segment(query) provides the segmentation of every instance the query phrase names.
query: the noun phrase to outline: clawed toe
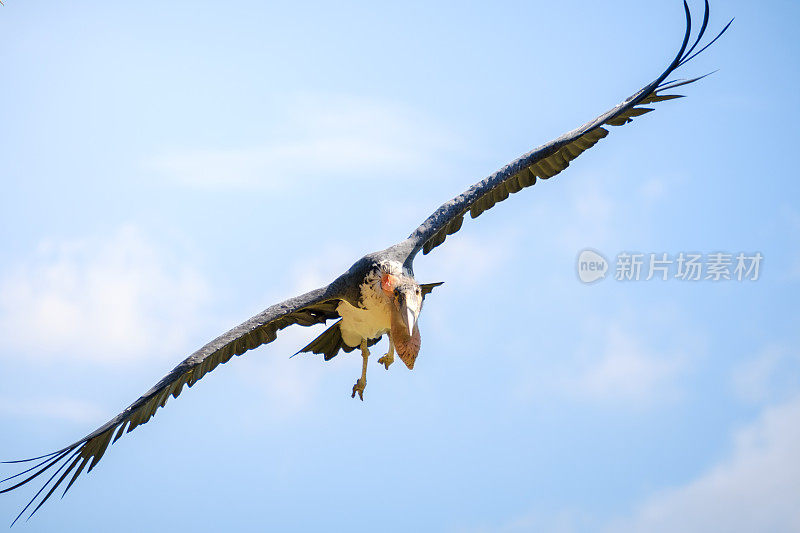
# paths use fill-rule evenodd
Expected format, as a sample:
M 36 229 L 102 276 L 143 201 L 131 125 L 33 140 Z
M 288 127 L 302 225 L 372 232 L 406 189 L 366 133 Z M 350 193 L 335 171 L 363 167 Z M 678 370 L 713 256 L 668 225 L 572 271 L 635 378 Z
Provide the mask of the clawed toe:
M 391 354 L 387 353 L 387 354 L 378 359 L 378 363 L 384 365 L 386 370 L 388 370 L 390 365 L 394 362 L 394 358 L 393 354 Z
M 366 385 L 366 380 L 358 379 L 356 383 L 353 387 L 353 392 L 352 390 L 351 398 L 355 398 L 356 393 L 358 393 L 360 399 L 363 401 L 363 393 L 365 389 Z

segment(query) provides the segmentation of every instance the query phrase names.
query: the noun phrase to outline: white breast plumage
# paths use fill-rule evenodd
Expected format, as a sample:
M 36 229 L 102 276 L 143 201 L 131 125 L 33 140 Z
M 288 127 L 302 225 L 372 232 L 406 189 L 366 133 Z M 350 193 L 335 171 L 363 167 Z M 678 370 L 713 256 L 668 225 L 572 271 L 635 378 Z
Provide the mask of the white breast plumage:
M 380 264 L 379 268 L 370 272 L 360 286 L 361 298 L 358 308 L 345 301 L 341 301 L 337 307 L 337 311 L 342 318 L 341 327 L 342 339 L 349 346 L 359 346 L 363 339 L 373 339 L 378 338 L 389 331 L 391 326 L 391 317 L 390 300 L 382 291 L 380 285 L 382 273 L 390 273 L 398 276 L 402 271 L 401 265 L 396 262 L 388 262 Z

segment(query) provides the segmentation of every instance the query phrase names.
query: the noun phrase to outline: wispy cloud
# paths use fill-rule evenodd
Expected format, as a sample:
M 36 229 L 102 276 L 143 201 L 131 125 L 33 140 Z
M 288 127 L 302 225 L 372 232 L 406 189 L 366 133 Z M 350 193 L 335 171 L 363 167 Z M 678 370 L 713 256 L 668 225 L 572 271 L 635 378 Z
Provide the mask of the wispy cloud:
M 667 187 L 665 183 L 665 180 L 657 178 L 650 178 L 641 184 L 638 191 L 639 196 L 646 202 L 653 202 L 662 198 L 667 193 Z
M 250 386 L 256 391 L 264 405 L 262 412 L 264 416 L 283 421 L 291 417 L 298 416 L 312 408 L 321 388 L 322 374 L 330 375 L 334 368 L 338 368 L 343 358 L 339 357 L 323 364 L 321 356 L 306 354 L 290 357 L 334 322 L 329 320 L 326 325 L 317 325 L 310 327 L 293 326 L 281 330 L 274 341 L 264 348 L 265 357 L 248 357 L 250 363 L 245 370 L 239 365 L 234 365 L 243 386 Z M 287 290 L 280 289 L 280 293 L 276 290 L 265 297 L 269 302 L 277 302 L 284 297 L 297 295 L 328 284 L 340 273 L 336 268 L 356 256 L 356 252 L 346 243 L 331 243 L 308 256 L 299 258 L 287 270 L 291 272 Z M 357 367 L 351 367 L 352 371 L 357 373 Z M 233 319 L 226 322 L 234 323 Z
M 526 533 L 535 532 L 558 533 L 575 533 L 579 531 L 591 531 L 591 517 L 574 509 L 555 509 L 549 508 L 545 510 L 541 509 L 532 510 L 522 515 L 513 517 L 503 523 L 465 527 L 455 529 L 460 533 Z
M 446 273 L 448 284 L 473 287 L 481 283 L 501 269 L 515 254 L 519 230 L 512 229 L 500 235 L 472 236 L 466 230 L 450 236 L 444 244 L 434 250 L 426 260 L 425 269 Z
M 686 181 L 685 176 L 672 174 L 618 179 L 607 169 L 596 168 L 590 170 L 576 169 L 567 176 L 558 177 L 559 190 L 558 195 L 536 203 L 537 219 L 547 221 L 547 231 L 539 230 L 539 239 L 547 239 L 556 250 L 564 250 L 574 253 L 586 247 L 602 250 L 618 244 L 621 235 L 627 239 L 636 234 L 646 236 L 655 234 L 650 226 L 658 219 L 656 206 L 668 200 L 672 190 L 676 185 Z M 630 220 L 637 220 L 637 224 L 632 227 Z
M 615 399 L 643 401 L 666 392 L 675 376 L 685 367 L 686 359 L 683 354 L 659 350 L 647 345 L 631 331 L 612 324 L 605 332 L 598 351 L 600 356 L 576 373 L 573 377 L 565 378 L 566 388 L 590 399 Z
M 262 399 L 265 404 L 263 412 L 273 418 L 282 419 L 305 412 L 313 405 L 320 388 L 320 381 L 323 372 L 329 371 L 330 364 L 323 365 L 320 356 L 300 355 L 293 358 L 289 357 L 325 328 L 318 326 L 313 328 L 294 327 L 280 331 L 278 340 L 269 345 L 269 356 L 261 358 L 251 364 L 246 372 L 240 371 L 240 378 L 243 384 L 252 386 L 262 393 Z
M 688 532 L 726 531 L 731 533 L 760 531 L 781 532 L 795 532 L 800 530 L 800 508 L 797 504 L 797 496 L 800 492 L 800 462 L 797 455 L 800 448 L 800 396 L 788 402 L 765 409 L 757 421 L 741 430 L 735 437 L 732 452 L 729 457 L 707 472 L 684 486 L 665 491 L 642 504 L 632 517 L 613 524 L 607 531 L 644 532 L 652 533 L 681 531 Z
M 602 247 L 606 244 L 615 227 L 614 214 L 618 212 L 614 202 L 606 189 L 594 182 L 570 183 L 569 187 L 567 211 L 570 215 L 568 223 L 556 230 L 557 242 L 563 247 L 570 250 L 578 250 L 590 244 L 597 247 Z
M 346 241 L 333 241 L 316 249 L 306 257 L 298 258 L 288 270 L 292 277 L 290 294 L 300 294 L 323 286 L 333 281 L 338 275 L 342 274 L 359 255 L 358 251 Z
M 800 531 L 800 509 L 795 502 L 800 491 L 800 464 L 797 460 L 797 452 L 800 448 L 800 396 L 791 400 L 765 409 L 755 421 L 738 431 L 733 437 L 729 454 L 708 470 L 684 485 L 661 491 L 641 503 L 630 515 L 609 521 L 579 508 L 554 509 L 537 507 L 525 513 L 489 527 L 469 528 L 463 531 L 497 531 L 510 532 L 537 531 L 555 532 L 604 531 L 608 533 L 655 533 L 723 531 L 727 533 L 748 533 L 762 531 L 786 533 Z
M 688 329 L 678 325 L 680 320 L 670 312 L 665 311 L 660 314 L 656 326 L 643 319 L 621 316 L 609 318 L 599 323 L 589 318 L 576 325 L 576 338 L 580 339 L 573 352 L 556 358 L 545 354 L 535 360 L 531 372 L 520 373 L 517 394 L 522 399 L 540 394 L 555 395 L 576 401 L 636 409 L 640 409 L 672 401 L 681 395 L 680 378 L 690 370 L 692 360 L 704 354 L 704 343 L 687 331 L 681 335 L 665 337 L 663 331 L 679 331 Z
M 109 362 L 132 358 L 147 358 L 181 347 L 198 307 L 207 297 L 206 284 L 200 274 L 171 251 L 166 251 L 158 247 L 133 226 L 126 226 L 102 238 L 89 238 L 66 242 L 47 242 L 42 244 L 34 258 L 19 263 L 0 275 L 0 332 L 3 342 L 0 358 L 22 353 L 28 357 L 57 357 Z
M 306 97 L 288 104 L 283 118 L 275 124 L 273 137 L 252 145 L 233 147 L 218 147 L 210 146 L 176 150 L 156 155 L 146 162 L 146 166 L 166 178 L 191 187 L 223 189 L 230 188 L 257 188 L 278 189 L 295 183 L 299 179 L 312 183 L 333 179 L 366 180 L 400 173 L 413 178 L 415 170 L 425 169 L 432 173 L 437 167 L 436 152 L 453 146 L 453 134 L 413 110 L 394 105 L 340 98 L 316 98 Z
M 800 354 L 780 344 L 773 344 L 765 347 L 753 356 L 746 359 L 733 368 L 732 375 L 732 386 L 737 395 L 744 401 L 758 403 L 777 400 L 786 395 L 796 393 L 799 387 L 796 380 L 800 366 Z
M 57 419 L 84 424 L 88 424 L 101 422 L 105 413 L 94 404 L 87 402 L 70 398 L 27 398 L 20 400 L 0 396 L 0 415 L 12 417 Z

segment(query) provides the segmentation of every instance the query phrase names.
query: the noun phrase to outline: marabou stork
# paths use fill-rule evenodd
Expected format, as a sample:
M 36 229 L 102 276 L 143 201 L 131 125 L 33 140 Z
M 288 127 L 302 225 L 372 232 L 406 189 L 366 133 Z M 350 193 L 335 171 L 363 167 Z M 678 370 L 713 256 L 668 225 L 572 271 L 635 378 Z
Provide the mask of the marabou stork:
M 413 261 L 419 252 L 428 253 L 460 229 L 466 215 L 475 218 L 509 196 L 535 184 L 538 179 L 549 179 L 564 170 L 570 162 L 609 134 L 608 126 L 621 126 L 654 109 L 644 106 L 683 97 L 663 92 L 697 81 L 703 77 L 665 81 L 672 73 L 716 41 L 729 27 L 732 20 L 709 42 L 698 49 L 709 22 L 709 6 L 706 0 L 703 22 L 693 44 L 689 45 L 692 31 L 690 9 L 684 0 L 686 31 L 679 51 L 667 68 L 654 80 L 613 108 L 581 126 L 525 154 L 442 205 L 404 240 L 383 250 L 365 255 L 329 285 L 274 305 L 205 345 L 179 364 L 153 387 L 114 418 L 83 438 L 57 451 L 35 458 L 10 463 L 34 464 L 23 471 L 2 481 L 6 486 L 0 493 L 17 489 L 47 472 L 52 474 L 18 516 L 14 523 L 38 500 L 29 517 L 68 479 L 64 495 L 84 470 L 90 471 L 100 460 L 110 444 L 152 418 L 159 407 L 165 406 L 169 397 L 178 397 L 185 385 L 190 387 L 218 366 L 247 351 L 276 340 L 277 332 L 291 325 L 309 326 L 336 320 L 329 328 L 298 352 L 322 354 L 327 362 L 341 351 L 350 352 L 359 347 L 362 358 L 361 374 L 352 389 L 352 397 L 363 399 L 369 350 L 384 334 L 388 336 L 389 350 L 377 361 L 388 369 L 393 362 L 395 351 L 406 366 L 412 370 L 421 345 L 418 321 L 425 296 L 441 283 L 419 284 L 413 275 Z

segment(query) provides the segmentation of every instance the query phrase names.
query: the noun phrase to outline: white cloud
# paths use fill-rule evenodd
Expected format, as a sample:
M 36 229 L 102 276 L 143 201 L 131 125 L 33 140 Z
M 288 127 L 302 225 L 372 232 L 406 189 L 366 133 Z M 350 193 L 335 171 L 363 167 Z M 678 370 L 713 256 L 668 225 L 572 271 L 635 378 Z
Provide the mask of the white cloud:
M 105 413 L 95 405 L 87 402 L 68 398 L 42 398 L 38 399 L 26 398 L 19 400 L 11 398 L 0 398 L 0 414 L 14 417 L 59 419 L 82 424 L 102 423 Z
M 602 322 L 589 317 L 576 325 L 575 343 L 572 353 L 555 357 L 545 352 L 530 361 L 530 370 L 519 374 L 515 391 L 517 397 L 524 401 L 536 395 L 558 396 L 582 402 L 631 409 L 642 409 L 676 400 L 682 394 L 681 379 L 690 369 L 692 361 L 705 353 L 704 343 L 681 323 L 679 316 L 674 310 L 663 309 L 646 318 L 620 316 L 603 318 Z
M 653 202 L 662 199 L 667 192 L 667 188 L 664 180 L 656 178 L 651 178 L 642 183 L 639 188 L 639 195 L 647 202 Z
M 677 175 L 648 176 L 615 178 L 613 169 L 600 167 L 589 170 L 576 169 L 568 176 L 558 178 L 559 192 L 536 204 L 536 219 L 547 221 L 548 231 L 539 231 L 536 238 L 540 241 L 544 239 L 555 249 L 575 253 L 588 247 L 604 253 L 610 253 L 609 248 L 616 247 L 625 242 L 652 237 L 654 228 L 664 225 L 657 219 L 655 206 L 667 200 L 674 185 L 686 181 L 684 177 Z
M 653 533 L 679 531 L 689 533 L 694 532 L 723 531 L 728 533 L 766 531 L 778 533 L 800 531 L 800 506 L 797 499 L 800 494 L 800 462 L 797 457 L 800 446 L 800 396 L 786 403 L 765 409 L 757 421 L 742 430 L 736 435 L 731 455 L 702 476 L 684 486 L 665 491 L 645 502 L 631 518 L 615 523 L 608 531 L 643 532 Z
M 301 294 L 329 284 L 346 270 L 360 256 L 357 250 L 345 242 L 333 242 L 315 249 L 311 255 L 295 261 L 289 270 L 292 276 L 291 294 Z
M 604 187 L 593 181 L 574 180 L 569 187 L 569 196 L 567 209 L 570 214 L 568 223 L 557 230 L 557 241 L 563 249 L 576 251 L 588 245 L 596 247 L 602 247 L 606 245 L 614 229 L 614 215 L 619 211 L 610 195 L 606 192 L 608 188 Z
M 425 270 L 430 271 L 445 272 L 448 284 L 472 287 L 483 283 L 512 259 L 516 249 L 516 244 L 519 240 L 519 228 L 507 228 L 502 234 L 477 237 L 471 236 L 462 229 L 462 233 L 457 233 L 448 237 L 445 243 L 434 250 L 426 261 Z M 421 252 L 417 259 L 422 257 Z M 465 221 L 466 226 L 470 221 Z
M 305 345 L 324 329 L 321 325 L 312 328 L 290 327 L 280 332 L 276 341 L 269 345 L 269 355 L 252 362 L 246 372 L 240 370 L 240 378 L 244 383 L 255 387 L 262 392 L 264 402 L 269 405 L 262 411 L 274 418 L 282 419 L 306 411 L 314 404 L 323 372 L 330 370 L 330 363 L 322 364 L 322 356 L 301 354 L 293 358 L 289 356 Z
M 734 390 L 740 398 L 746 401 L 755 403 L 774 400 L 784 394 L 796 392 L 798 387 L 796 377 L 800 368 L 800 356 L 796 353 L 781 345 L 769 345 L 754 356 L 745 360 L 734 368 L 732 374 L 732 383 Z
M 323 99 L 304 98 L 291 104 L 283 121 L 275 126 L 276 137 L 255 145 L 230 148 L 209 147 L 175 151 L 159 155 L 146 162 L 146 166 L 168 178 L 189 186 L 207 188 L 280 188 L 294 184 L 299 179 L 314 182 L 336 178 L 367 180 L 379 176 L 400 174 L 412 178 L 422 168 L 429 174 L 436 169 L 435 153 L 453 146 L 453 135 L 412 110 L 397 106 L 337 98 Z
M 593 399 L 618 399 L 643 401 L 665 392 L 674 378 L 685 367 L 685 357 L 679 353 L 664 353 L 647 346 L 631 332 L 612 325 L 607 330 L 598 351 L 591 354 L 593 361 L 586 367 L 576 373 L 574 377 L 566 378 L 566 387 L 575 393 Z
M 589 522 L 583 514 L 573 509 L 549 509 L 537 509 L 520 516 L 516 516 L 501 524 L 483 525 L 475 527 L 454 528 L 461 533 L 523 533 L 536 532 L 559 533 L 573 533 L 577 531 L 584 531 L 591 530 L 588 526 Z
M 740 398 L 750 401 L 759 401 L 764 399 L 769 392 L 769 384 L 781 360 L 785 355 L 785 351 L 779 347 L 772 346 L 765 349 L 755 357 L 745 361 L 734 368 L 732 379 L 734 389 Z
M 536 203 L 536 219 L 548 222 L 548 231 L 536 230 L 537 240 L 546 239 L 554 249 L 574 253 L 587 247 L 603 250 L 619 233 L 620 217 L 626 210 L 618 200 L 620 196 L 612 187 L 610 180 L 603 179 L 604 171 L 600 169 L 590 172 L 578 170 L 558 182 L 562 190 L 558 194 Z M 555 182 L 547 182 L 548 187 Z
M 290 326 L 278 332 L 277 339 L 264 348 L 264 357 L 249 356 L 246 369 L 241 365 L 234 365 L 243 384 L 257 390 L 265 406 L 262 411 L 263 415 L 282 421 L 308 411 L 314 404 L 320 389 L 320 381 L 324 373 L 330 377 L 333 369 L 341 369 L 342 356 L 323 364 L 322 355 L 300 354 L 293 358 L 289 357 L 334 323 L 328 320 L 327 324 L 308 327 Z M 288 283 L 288 290 L 274 288 L 265 297 L 267 301 L 276 302 L 288 296 L 294 296 L 329 284 L 340 272 L 338 267 L 357 256 L 347 243 L 332 243 L 315 251 L 312 255 L 298 259 L 288 270 L 291 274 Z M 361 366 L 346 365 L 353 374 L 353 384 Z M 227 324 L 236 322 L 228 319 Z
M 118 230 L 105 239 L 86 239 L 69 242 L 41 244 L 35 258 L 2 273 L 0 280 L 0 333 L 3 344 L 0 357 L 24 355 L 32 358 L 83 359 L 106 362 L 160 355 L 183 346 L 184 340 L 195 319 L 198 306 L 206 300 L 206 284 L 196 270 L 181 261 L 173 250 L 160 250 L 134 227 L 128 226 Z

